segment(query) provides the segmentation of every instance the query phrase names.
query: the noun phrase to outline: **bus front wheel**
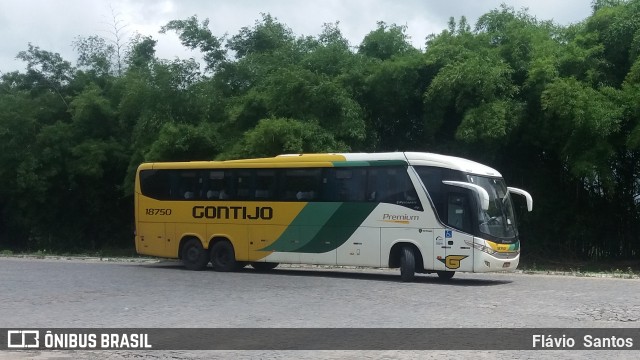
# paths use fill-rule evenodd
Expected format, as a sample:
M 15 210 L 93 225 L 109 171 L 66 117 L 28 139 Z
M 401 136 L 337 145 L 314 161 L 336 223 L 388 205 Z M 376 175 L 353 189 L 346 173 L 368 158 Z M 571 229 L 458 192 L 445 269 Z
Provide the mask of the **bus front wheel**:
M 205 269 L 209 261 L 207 254 L 202 245 L 200 240 L 192 238 L 186 241 L 183 245 L 181 254 L 182 258 L 183 265 L 188 269 L 197 271 Z
M 404 246 L 401 251 L 400 266 L 401 280 L 405 282 L 413 281 L 415 278 L 415 256 L 412 248 L 408 246 Z
M 438 274 L 439 279 L 444 280 L 449 280 L 454 277 L 455 272 L 453 271 L 437 271 L 437 276 Z
M 235 252 L 233 246 L 230 242 L 226 241 L 217 241 L 211 248 L 211 260 L 213 267 L 215 271 L 226 272 L 232 271 L 237 269 L 238 265 L 235 258 Z

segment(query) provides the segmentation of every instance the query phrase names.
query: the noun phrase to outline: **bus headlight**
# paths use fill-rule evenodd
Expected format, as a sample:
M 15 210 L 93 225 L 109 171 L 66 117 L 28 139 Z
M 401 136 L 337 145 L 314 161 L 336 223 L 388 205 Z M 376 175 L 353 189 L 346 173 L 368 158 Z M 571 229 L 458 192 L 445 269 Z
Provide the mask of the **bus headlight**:
M 488 246 L 482 244 L 476 243 L 472 240 L 471 241 L 467 240 L 465 240 L 465 244 L 469 245 L 478 250 L 486 253 L 490 255 L 497 253 L 497 251 Z

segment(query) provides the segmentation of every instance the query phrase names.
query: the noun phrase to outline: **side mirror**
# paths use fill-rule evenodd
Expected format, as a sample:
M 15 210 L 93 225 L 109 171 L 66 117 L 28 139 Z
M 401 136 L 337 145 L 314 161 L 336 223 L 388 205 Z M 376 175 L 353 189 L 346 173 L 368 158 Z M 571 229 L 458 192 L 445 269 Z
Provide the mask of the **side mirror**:
M 510 193 L 511 193 L 523 196 L 525 197 L 528 211 L 531 212 L 533 208 L 533 203 L 532 196 L 526 191 L 521 189 L 510 187 L 507 188 Z
M 485 189 L 480 186 L 473 184 L 465 182 L 455 181 L 450 181 L 444 180 L 446 181 L 442 181 L 443 184 L 453 186 L 464 188 L 472 190 L 478 194 L 480 201 L 480 205 L 482 210 L 487 211 L 489 208 L 489 197 L 488 193 Z

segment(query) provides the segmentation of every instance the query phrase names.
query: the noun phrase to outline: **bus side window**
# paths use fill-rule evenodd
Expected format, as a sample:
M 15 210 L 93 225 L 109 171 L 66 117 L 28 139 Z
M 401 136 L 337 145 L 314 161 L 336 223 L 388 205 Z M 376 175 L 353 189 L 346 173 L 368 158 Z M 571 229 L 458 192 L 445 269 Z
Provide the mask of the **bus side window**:
M 252 171 L 248 170 L 241 170 L 236 172 L 236 200 L 247 200 L 253 198 L 252 190 L 253 186 L 253 180 Z
M 370 201 L 385 202 L 391 202 L 392 195 L 391 194 L 393 190 L 389 187 L 389 180 L 387 175 L 385 169 L 381 168 L 375 169 L 369 169 L 368 173 L 367 186 L 367 196 Z
M 467 194 L 457 193 L 453 192 L 448 194 L 447 209 L 447 217 L 446 224 L 460 230 L 470 233 L 472 232 L 471 220 L 471 216 L 468 197 Z
M 443 185 L 442 181 L 446 179 L 443 178 L 443 169 L 434 167 L 419 166 L 415 168 L 421 179 L 437 212 L 438 217 L 443 221 L 445 217 L 445 203 Z
M 351 170 L 350 177 L 346 179 L 343 183 L 344 190 L 345 196 L 345 201 L 358 201 L 358 202 L 366 200 L 366 169 L 360 168 L 355 168 Z
M 370 169 L 367 189 L 368 199 L 375 199 L 370 201 L 376 201 L 403 206 L 415 210 L 423 211 L 423 208 L 407 172 L 406 168 L 402 167 L 387 167 L 378 169 Z
M 283 200 L 288 201 L 309 201 L 316 200 L 319 198 L 321 178 L 321 169 L 317 168 L 318 169 L 289 169 L 285 171 L 283 179 Z
M 221 194 L 225 193 L 224 192 L 225 184 L 225 172 L 221 170 L 211 170 L 213 171 L 208 171 L 208 175 L 206 179 L 205 192 L 205 198 L 209 200 L 216 200 L 221 199 Z
M 171 187 L 170 170 L 142 170 L 140 173 L 140 182 L 142 194 L 148 197 L 159 200 L 169 200 L 171 197 Z
M 177 188 L 177 192 L 172 194 L 174 199 L 179 200 L 192 200 L 200 196 L 201 179 L 198 175 L 198 171 L 192 170 L 184 170 L 182 171 L 178 171 Z
M 466 181 L 466 178 L 456 171 L 436 167 L 416 166 L 415 169 L 426 188 L 436 210 L 438 217 L 442 223 L 447 224 L 448 212 L 447 208 L 449 199 L 448 191 L 455 191 L 456 188 L 445 185 L 441 182 L 444 180 Z
M 276 175 L 275 171 L 271 170 L 256 170 L 255 199 L 258 200 L 273 200 L 276 190 Z
M 348 202 L 365 201 L 366 183 L 366 170 L 362 168 L 330 168 L 325 170 L 325 177 L 323 181 L 323 200 L 334 202 Z
M 378 198 L 379 194 L 377 187 L 377 169 L 368 169 L 367 173 L 366 192 L 365 190 L 366 196 L 366 201 L 372 202 L 376 202 Z

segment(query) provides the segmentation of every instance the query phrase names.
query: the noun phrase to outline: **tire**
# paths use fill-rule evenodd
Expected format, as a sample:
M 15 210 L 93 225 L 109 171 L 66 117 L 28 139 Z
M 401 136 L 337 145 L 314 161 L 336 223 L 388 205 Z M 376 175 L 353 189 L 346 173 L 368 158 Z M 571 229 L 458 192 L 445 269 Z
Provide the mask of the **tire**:
M 216 242 L 211 248 L 211 260 L 213 267 L 215 271 L 224 272 L 228 272 L 236 270 L 238 268 L 238 264 L 235 258 L 235 252 L 232 244 L 228 241 L 225 240 Z
M 186 241 L 185 242 L 182 247 L 181 254 L 183 264 L 186 268 L 190 270 L 199 271 L 205 269 L 209 261 L 207 254 L 203 247 L 201 243 L 198 239 L 193 238 Z
M 412 248 L 408 246 L 404 246 L 401 250 L 400 268 L 401 276 L 401 280 L 404 282 L 409 282 L 415 280 L 415 256 L 414 252 Z
M 269 271 L 274 269 L 279 265 L 278 263 L 264 262 L 252 262 L 251 265 L 256 271 L 264 272 Z
M 439 279 L 444 280 L 449 280 L 454 277 L 455 272 L 453 271 L 437 271 L 437 276 L 438 274 Z

